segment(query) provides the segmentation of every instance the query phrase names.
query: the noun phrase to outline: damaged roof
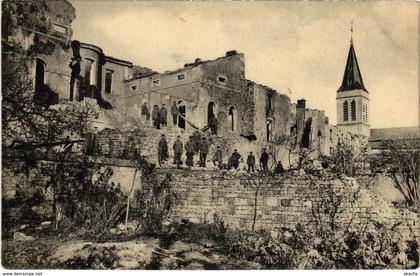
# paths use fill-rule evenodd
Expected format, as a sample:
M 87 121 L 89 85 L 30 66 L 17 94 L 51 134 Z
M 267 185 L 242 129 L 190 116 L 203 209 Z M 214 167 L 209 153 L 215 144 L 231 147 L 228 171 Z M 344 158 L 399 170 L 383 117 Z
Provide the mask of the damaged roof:
M 189 68 L 197 67 L 198 66 L 204 64 L 213 62 L 233 56 L 239 55 L 243 55 L 243 53 L 238 53 L 238 52 L 234 50 L 232 51 L 227 51 L 225 56 L 219 57 L 215 59 L 211 60 L 204 60 L 204 61 L 199 58 L 196 58 L 194 62 L 190 63 L 186 63 L 183 68 L 178 68 L 174 70 L 168 70 L 162 73 L 161 73 L 154 71 L 151 73 L 132 78 L 131 80 L 138 79 L 151 76 L 156 74 L 165 75 L 175 74 L 176 73 L 181 72 Z

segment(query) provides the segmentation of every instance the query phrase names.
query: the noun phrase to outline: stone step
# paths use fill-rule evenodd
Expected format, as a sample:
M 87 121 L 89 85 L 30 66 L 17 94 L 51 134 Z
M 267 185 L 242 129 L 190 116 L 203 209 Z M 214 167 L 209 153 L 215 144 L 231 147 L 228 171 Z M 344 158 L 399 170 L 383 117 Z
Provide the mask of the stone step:
M 108 118 L 115 126 L 116 130 L 108 133 L 103 133 L 104 136 L 108 135 L 111 137 L 102 137 L 103 143 L 106 145 L 101 145 L 110 157 L 113 154 L 117 155 L 121 153 L 124 147 L 126 151 L 139 150 L 140 154 L 148 157 L 149 161 L 157 164 L 158 154 L 158 142 L 162 134 L 165 134 L 168 146 L 169 156 L 173 159 L 173 151 L 172 147 L 178 135 L 181 137 L 181 141 L 185 145 L 189 138 L 193 133 L 178 128 L 168 127 L 164 127 L 160 129 L 155 129 L 151 124 L 143 122 L 140 118 L 136 118 L 128 116 L 124 118 L 118 114 L 118 110 L 113 111 L 106 111 L 104 116 Z M 211 136 L 208 132 L 203 134 L 209 139 L 210 143 L 208 158 L 206 159 L 211 160 L 219 144 L 224 152 L 224 161 L 227 162 L 228 156 L 233 150 L 233 146 L 238 140 L 244 138 L 236 137 L 231 137 Z M 116 148 L 111 151 L 106 143 L 112 143 L 111 147 Z M 184 148 L 182 159 L 185 162 L 186 157 Z M 134 146 L 129 146 L 130 143 L 134 143 Z M 195 156 L 198 162 L 198 155 Z M 136 133 L 138 130 L 141 134 Z M 118 135 L 118 131 L 122 132 Z

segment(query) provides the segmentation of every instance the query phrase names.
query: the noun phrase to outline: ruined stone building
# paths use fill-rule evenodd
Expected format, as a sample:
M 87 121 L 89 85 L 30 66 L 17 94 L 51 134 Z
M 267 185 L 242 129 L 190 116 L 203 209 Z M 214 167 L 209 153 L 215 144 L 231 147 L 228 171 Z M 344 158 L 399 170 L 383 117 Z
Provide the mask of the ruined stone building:
M 106 55 L 99 46 L 71 40 L 71 23 L 75 16 L 75 9 L 65 0 L 58 1 L 46 0 L 41 2 L 30 2 L 23 4 L 16 2 L 3 2 L 3 10 L 6 14 L 6 18 L 12 23 L 3 35 L 9 47 L 2 55 L 26 55 L 29 59 L 28 63 L 34 82 L 35 94 L 53 103 L 73 101 L 77 102 L 87 98 L 94 98 L 102 110 L 107 110 L 123 116 L 140 117 L 140 107 L 146 102 L 150 112 L 154 105 L 166 104 L 168 111 L 175 101 L 181 115 L 176 126 L 188 132 L 205 129 L 211 116 L 216 116 L 219 123 L 219 133 L 223 136 L 240 137 L 249 141 L 254 141 L 262 146 L 268 143 L 275 143 L 282 137 L 292 137 L 293 146 L 314 149 L 324 155 L 330 155 L 339 143 L 349 142 L 355 144 L 360 136 L 369 136 L 368 103 L 368 93 L 364 86 L 354 50 L 353 43 L 351 43 L 342 85 L 337 93 L 338 126 L 330 125 L 328 118 L 323 111 L 307 108 L 304 99 L 300 100 L 295 104 L 285 95 L 276 90 L 247 79 L 245 75 L 245 55 L 234 50 L 217 59 L 204 61 L 198 58 L 194 62 L 186 64 L 180 69 L 158 73 L 146 67 L 135 66 L 132 62 L 122 60 Z M 31 14 L 36 24 L 31 25 L 20 9 L 28 8 L 27 14 Z M 33 47 L 44 49 L 35 55 L 30 55 Z M 171 127 L 172 121 L 169 112 L 167 124 Z M 33 8 L 37 8 L 37 12 L 33 13 Z
M 71 23 L 75 16 L 75 11 L 72 5 L 66 1 L 55 2 L 55 1 L 24 2 L 18 1 L 2 1 L 2 55 L 3 61 L 7 59 L 25 63 L 28 68 L 29 76 L 33 81 L 35 96 L 44 97 L 54 102 L 68 98 L 71 70 L 68 65 L 71 61 L 71 50 L 69 46 L 71 41 L 72 32 Z
M 130 112 L 134 114 L 139 114 L 139 108 L 143 102 L 147 102 L 150 111 L 154 105 L 165 105 L 169 107 L 175 102 L 184 118 L 178 121 L 178 127 L 188 130 L 201 129 L 207 125 L 211 116 L 217 116 L 219 123 L 219 132 L 223 135 L 233 134 L 246 137 L 252 140 L 273 141 L 275 137 L 289 134 L 287 127 L 290 111 L 290 99 L 286 96 L 278 93 L 272 89 L 245 79 L 245 66 L 244 55 L 235 51 L 228 51 L 225 56 L 214 60 L 206 61 L 196 59 L 194 63 L 186 64 L 183 68 L 173 71 L 169 71 L 161 74 L 157 73 L 129 80 L 126 87 L 124 112 Z M 168 121 L 171 126 L 172 121 Z

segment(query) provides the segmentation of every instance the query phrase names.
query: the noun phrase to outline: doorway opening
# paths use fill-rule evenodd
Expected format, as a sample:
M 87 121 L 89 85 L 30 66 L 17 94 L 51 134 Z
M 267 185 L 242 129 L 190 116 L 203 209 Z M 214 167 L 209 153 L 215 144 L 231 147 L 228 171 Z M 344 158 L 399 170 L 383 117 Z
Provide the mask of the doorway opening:
M 46 66 L 43 60 L 42 60 L 38 58 L 36 60 L 35 85 L 35 93 L 37 94 L 42 93 L 43 89 L 44 91 L 45 79 L 45 72 Z
M 232 105 L 229 109 L 228 116 L 229 126 L 229 130 L 232 131 L 236 131 L 237 122 L 236 117 L 237 119 L 237 114 L 236 110 Z
M 186 106 L 184 101 L 180 100 L 179 102 L 178 100 L 178 108 L 180 116 L 179 114 L 178 119 L 178 127 L 184 129 L 185 129 L 186 125 L 186 120 L 185 122 L 186 114 Z
M 210 123 L 210 119 L 216 114 L 214 114 L 215 104 L 214 102 L 209 102 L 208 106 L 208 110 L 207 123 L 208 124 Z

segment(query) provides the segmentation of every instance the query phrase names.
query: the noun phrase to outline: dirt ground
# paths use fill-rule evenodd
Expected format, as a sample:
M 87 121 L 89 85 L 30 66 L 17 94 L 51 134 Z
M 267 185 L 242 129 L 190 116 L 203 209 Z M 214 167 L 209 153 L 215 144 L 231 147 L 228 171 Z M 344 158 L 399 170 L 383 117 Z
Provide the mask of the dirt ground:
M 167 269 L 208 269 L 212 270 L 223 269 L 256 269 L 261 268 L 259 264 L 227 257 L 220 253 L 210 244 L 199 244 L 176 241 L 167 248 L 161 247 L 161 240 L 154 238 L 136 238 L 128 241 L 100 242 L 87 241 L 64 236 L 45 236 L 27 240 L 21 240 L 13 238 L 7 238 L 2 241 L 2 266 L 7 269 L 146 269 L 150 270 Z

